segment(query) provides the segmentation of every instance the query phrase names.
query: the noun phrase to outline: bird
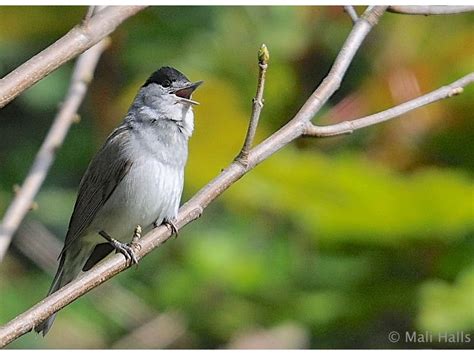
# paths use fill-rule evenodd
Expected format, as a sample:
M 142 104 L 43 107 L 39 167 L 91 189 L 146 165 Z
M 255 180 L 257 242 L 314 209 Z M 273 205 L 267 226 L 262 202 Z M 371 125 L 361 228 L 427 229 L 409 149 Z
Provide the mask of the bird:
M 177 215 L 184 184 L 184 171 L 188 155 L 188 142 L 194 130 L 194 119 L 193 106 L 199 104 L 190 97 L 203 81 L 192 82 L 182 73 L 173 67 L 165 66 L 153 72 L 140 88 L 122 122 L 112 132 L 90 162 L 80 182 L 77 197 L 70 220 L 63 247 L 59 257 L 59 265 L 48 294 L 53 293 L 76 278 L 83 271 L 87 271 L 113 251 L 122 253 L 131 264 L 138 262 L 133 247 L 133 243 L 129 243 L 133 235 L 141 232 L 145 233 L 161 224 L 167 224 L 173 232 L 178 233 L 174 221 Z M 35 331 L 45 336 L 51 328 L 57 313 L 55 313 L 35 327 Z

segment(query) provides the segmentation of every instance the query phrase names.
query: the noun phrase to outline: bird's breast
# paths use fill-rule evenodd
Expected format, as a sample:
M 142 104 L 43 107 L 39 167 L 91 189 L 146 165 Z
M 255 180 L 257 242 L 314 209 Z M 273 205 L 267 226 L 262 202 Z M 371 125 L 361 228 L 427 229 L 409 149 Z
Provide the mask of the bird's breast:
M 101 220 L 103 228 L 111 236 L 124 242 L 129 242 L 136 225 L 140 225 L 145 232 L 151 229 L 155 221 L 161 222 L 165 218 L 172 218 L 176 215 L 181 197 L 183 186 L 183 170 L 150 157 L 143 156 L 135 159 L 128 173 L 116 188 L 104 207 L 104 214 Z

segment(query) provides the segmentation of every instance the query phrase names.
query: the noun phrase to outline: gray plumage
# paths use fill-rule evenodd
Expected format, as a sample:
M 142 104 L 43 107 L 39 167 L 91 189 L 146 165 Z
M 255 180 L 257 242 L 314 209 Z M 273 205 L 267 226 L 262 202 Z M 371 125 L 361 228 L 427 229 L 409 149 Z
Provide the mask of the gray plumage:
M 102 147 L 91 161 L 80 183 L 78 195 L 70 221 L 63 249 L 60 255 L 59 266 L 48 295 L 54 292 L 74 279 L 82 270 L 87 271 L 116 248 L 98 233 L 102 231 L 119 242 L 126 243 L 131 240 L 136 226 L 141 225 L 144 234 L 164 221 L 171 221 L 176 217 L 181 197 L 184 180 L 184 170 L 188 153 L 188 140 L 191 136 L 194 128 L 192 106 L 197 103 L 190 99 L 191 94 L 202 82 L 191 83 L 181 72 L 169 67 L 164 67 L 154 72 L 140 89 L 123 121 L 110 135 Z M 34 328 L 36 332 L 45 334 L 49 331 L 56 313 Z

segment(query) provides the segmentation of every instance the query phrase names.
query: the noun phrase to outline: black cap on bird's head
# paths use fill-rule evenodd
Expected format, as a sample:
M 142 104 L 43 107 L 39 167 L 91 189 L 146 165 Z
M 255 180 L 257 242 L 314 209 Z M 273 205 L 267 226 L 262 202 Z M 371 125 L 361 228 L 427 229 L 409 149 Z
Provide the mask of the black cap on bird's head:
M 171 67 L 164 66 L 155 71 L 147 80 L 143 86 L 144 87 L 148 86 L 149 84 L 154 83 L 158 84 L 164 87 L 168 87 L 174 82 L 190 82 L 188 78 L 183 74 L 179 71 Z
M 142 87 L 146 87 L 151 84 L 157 84 L 161 86 L 166 89 L 169 89 L 169 93 L 176 95 L 184 101 L 193 104 L 198 104 L 197 102 L 190 99 L 191 96 L 194 90 L 204 82 L 200 81 L 194 83 L 190 82 L 188 78 L 183 74 L 179 71 L 174 68 L 165 66 L 157 70 L 150 76 Z

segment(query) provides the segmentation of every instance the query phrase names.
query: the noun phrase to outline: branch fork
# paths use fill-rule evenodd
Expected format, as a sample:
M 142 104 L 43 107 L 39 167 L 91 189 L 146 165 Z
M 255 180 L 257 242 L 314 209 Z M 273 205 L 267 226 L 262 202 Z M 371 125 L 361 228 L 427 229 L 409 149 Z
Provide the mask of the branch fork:
M 433 102 L 452 97 L 461 94 L 466 86 L 474 81 L 474 71 L 452 83 L 426 94 L 381 112 L 360 118 L 331 125 L 325 126 L 318 126 L 308 122 L 304 129 L 303 136 L 308 137 L 316 137 L 321 138 L 349 134 L 358 129 L 386 121 L 390 119 L 398 117 L 408 112 L 429 104 Z

